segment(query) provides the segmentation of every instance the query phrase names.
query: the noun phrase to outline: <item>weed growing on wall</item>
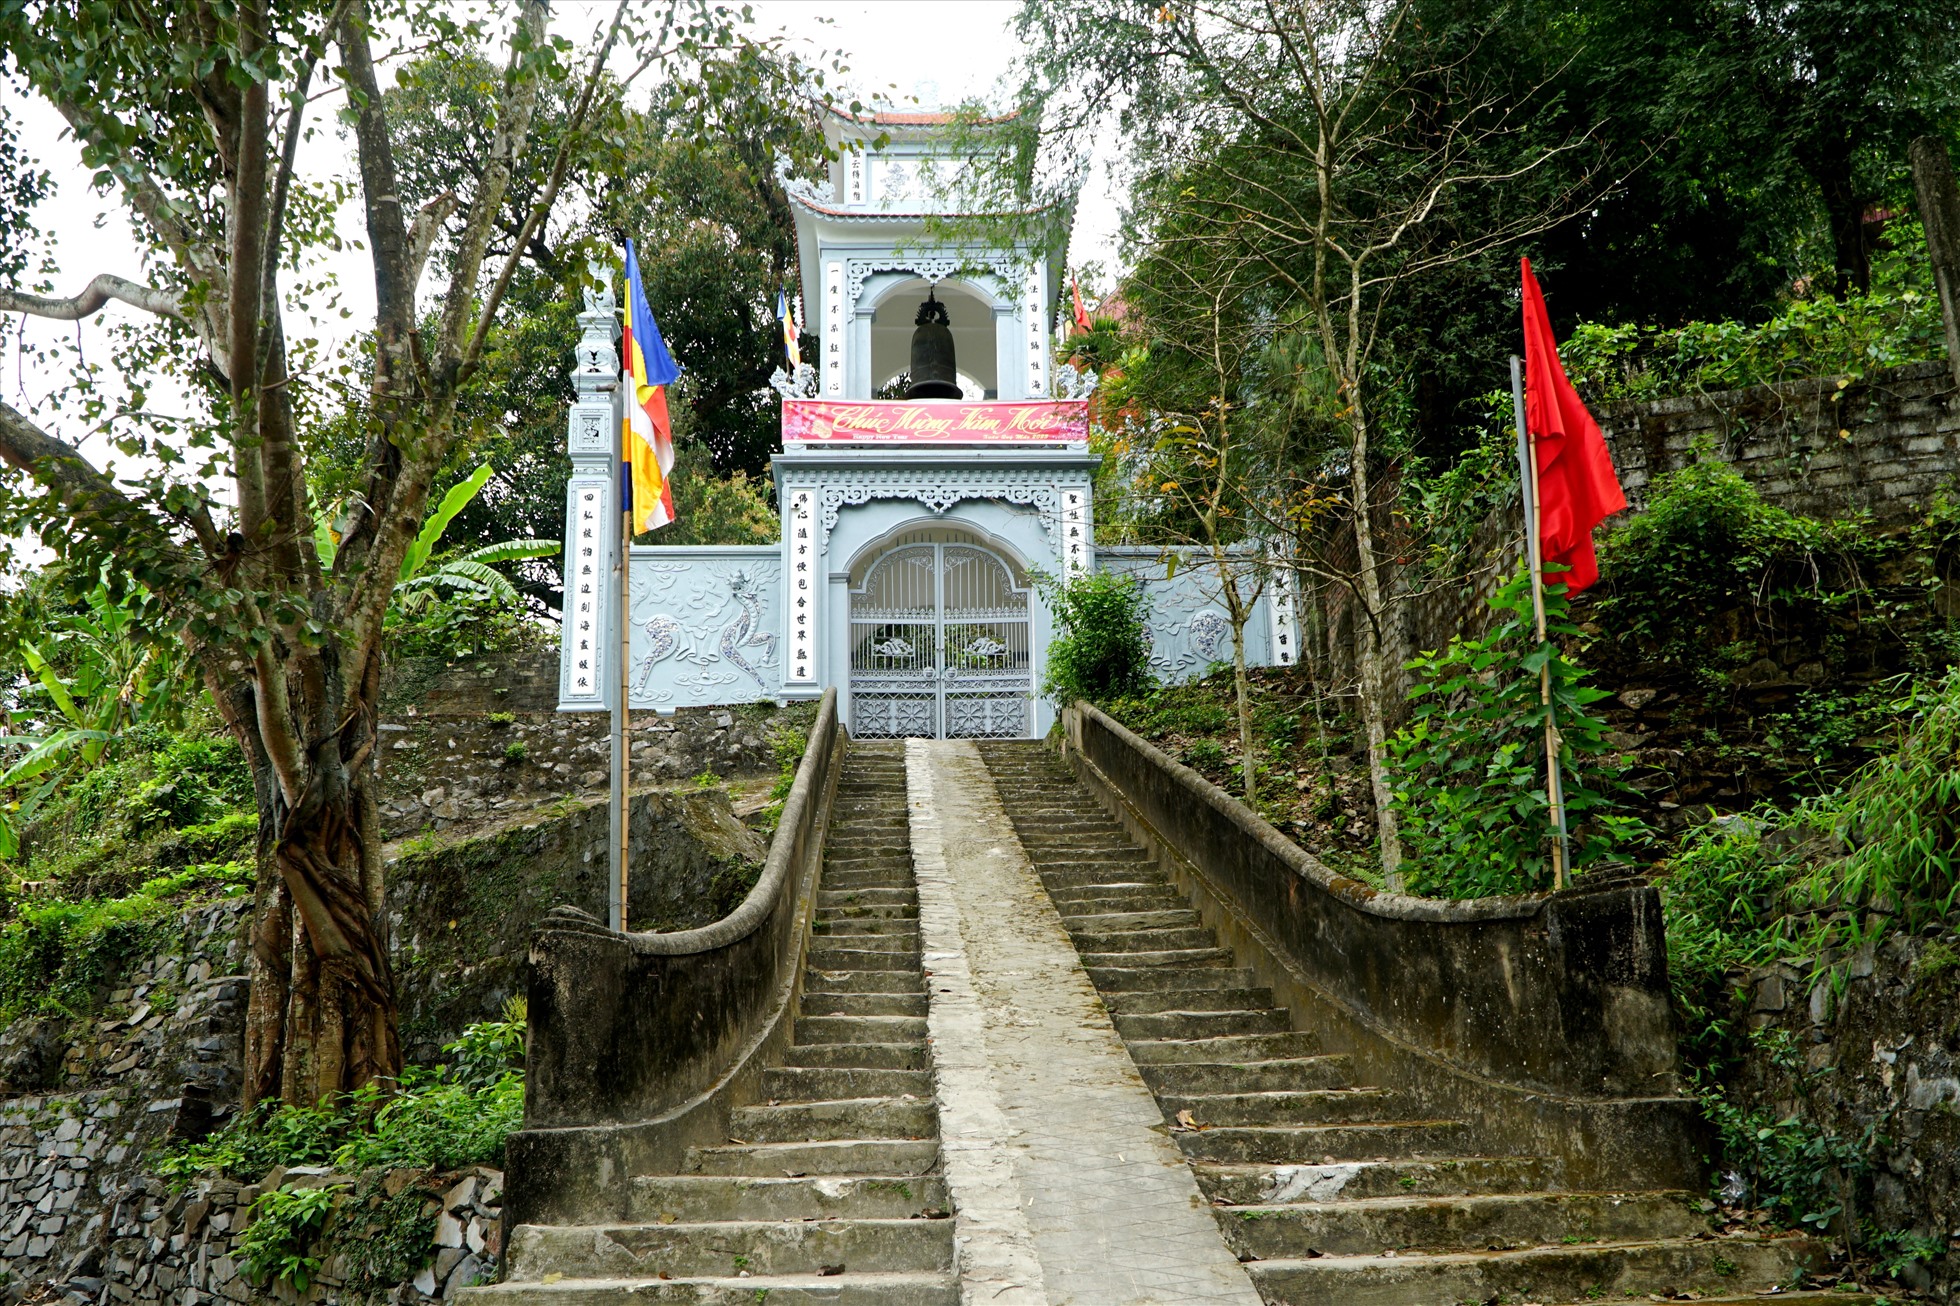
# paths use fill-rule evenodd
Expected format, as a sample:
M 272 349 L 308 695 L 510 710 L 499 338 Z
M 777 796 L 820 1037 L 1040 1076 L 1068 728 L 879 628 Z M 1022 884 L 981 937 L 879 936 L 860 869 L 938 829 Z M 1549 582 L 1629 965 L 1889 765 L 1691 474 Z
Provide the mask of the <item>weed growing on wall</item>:
M 335 1208 L 336 1192 L 323 1188 L 281 1189 L 262 1194 L 252 1209 L 252 1220 L 239 1239 L 236 1251 L 246 1277 L 262 1285 L 285 1284 L 301 1295 L 307 1292 L 323 1260 L 315 1248 Z
M 1551 888 L 1552 821 L 1546 786 L 1541 669 L 1550 668 L 1552 707 L 1560 735 L 1571 866 L 1582 870 L 1646 838 L 1638 820 L 1614 811 L 1623 766 L 1607 747 L 1605 722 L 1586 710 L 1608 693 L 1586 684 L 1586 673 L 1564 656 L 1556 641 L 1537 641 L 1528 574 L 1519 573 L 1491 599 L 1492 606 L 1509 615 L 1486 640 L 1454 639 L 1446 650 L 1416 658 L 1408 665 L 1417 675 L 1412 719 L 1389 743 L 1394 800 L 1402 815 L 1406 870 L 1412 893 L 1462 899 Z M 1576 636 L 1562 593 L 1546 593 L 1548 632 L 1553 636 Z
M 1059 632 L 1049 645 L 1042 691 L 1061 708 L 1083 699 L 1098 703 L 1145 692 L 1151 684 L 1146 598 L 1135 578 L 1099 572 L 1081 574 L 1059 583 L 1051 578 L 1036 578 L 1043 596 L 1052 610 Z
M 160 1154 L 158 1172 L 182 1179 L 213 1172 L 253 1182 L 276 1166 L 325 1165 L 351 1172 L 376 1168 L 452 1169 L 478 1163 L 502 1166 L 505 1141 L 522 1123 L 524 1013 L 520 1003 L 508 1004 L 501 1020 L 474 1024 L 443 1050 L 454 1059 L 450 1067 L 410 1066 L 392 1094 L 373 1084 L 314 1106 L 264 1102 L 201 1142 L 178 1145 Z

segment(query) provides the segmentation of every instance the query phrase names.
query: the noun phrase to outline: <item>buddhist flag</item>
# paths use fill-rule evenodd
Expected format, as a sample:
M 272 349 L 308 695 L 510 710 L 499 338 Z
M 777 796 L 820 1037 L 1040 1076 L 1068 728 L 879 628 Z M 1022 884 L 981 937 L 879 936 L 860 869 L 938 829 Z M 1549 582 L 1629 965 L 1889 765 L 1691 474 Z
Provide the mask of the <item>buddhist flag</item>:
M 632 531 L 636 534 L 673 523 L 676 514 L 669 480 L 675 459 L 665 390 L 681 373 L 665 345 L 646 300 L 632 240 L 626 242 L 627 315 L 622 346 L 623 367 L 622 378 L 627 390 L 621 469 L 622 508 L 632 514 Z
M 1570 570 L 1551 579 L 1564 582 L 1570 594 L 1590 586 L 1599 578 L 1591 533 L 1600 521 L 1628 506 L 1601 431 L 1562 369 L 1541 289 L 1527 259 L 1522 260 L 1523 310 L 1526 368 L 1526 426 L 1532 437 L 1537 471 L 1541 559 L 1566 565 Z
M 799 340 L 800 329 L 792 313 L 785 289 L 779 289 L 776 311 L 782 326 L 784 343 L 789 367 L 792 373 L 802 365 Z

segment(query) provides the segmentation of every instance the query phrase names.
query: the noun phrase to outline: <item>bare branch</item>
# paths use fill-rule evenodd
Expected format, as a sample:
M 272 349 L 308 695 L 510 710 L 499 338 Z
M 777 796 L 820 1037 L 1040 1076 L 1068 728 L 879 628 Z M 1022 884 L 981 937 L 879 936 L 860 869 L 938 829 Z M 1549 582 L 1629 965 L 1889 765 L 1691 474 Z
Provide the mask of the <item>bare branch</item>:
M 143 285 L 112 274 L 97 275 L 81 293 L 65 299 L 56 299 L 0 288 L 0 312 L 17 312 L 60 321 L 78 321 L 91 317 L 111 302 L 120 302 L 153 314 L 181 321 L 185 319 L 182 303 L 176 292 Z

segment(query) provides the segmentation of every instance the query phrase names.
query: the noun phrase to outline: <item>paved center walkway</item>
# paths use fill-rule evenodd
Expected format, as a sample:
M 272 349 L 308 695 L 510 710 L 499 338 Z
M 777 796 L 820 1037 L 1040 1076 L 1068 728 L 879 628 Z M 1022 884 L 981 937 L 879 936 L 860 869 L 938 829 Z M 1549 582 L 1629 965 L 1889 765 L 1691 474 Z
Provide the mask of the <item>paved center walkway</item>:
M 1261 1306 L 1247 1275 L 1228 1250 L 1182 1156 L 1166 1135 L 1162 1115 L 1129 1057 L 1009 822 L 981 757 L 970 742 L 913 740 L 907 743 L 907 789 L 945 1171 L 956 1216 L 962 1302 L 1014 1306 L 1187 1306 L 1197 1303 Z

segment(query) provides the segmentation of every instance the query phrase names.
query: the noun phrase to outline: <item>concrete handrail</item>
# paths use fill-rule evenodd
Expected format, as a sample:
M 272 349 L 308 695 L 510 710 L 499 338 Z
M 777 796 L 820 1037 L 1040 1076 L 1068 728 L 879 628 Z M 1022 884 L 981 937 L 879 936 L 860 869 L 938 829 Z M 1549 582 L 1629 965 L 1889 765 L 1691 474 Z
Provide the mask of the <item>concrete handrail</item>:
M 1146 828 L 1141 832 L 1185 863 L 1211 895 L 1294 976 L 1382 1038 L 1472 1076 L 1533 1092 L 1583 1098 L 1654 1098 L 1677 1093 L 1678 1055 L 1658 894 L 1650 885 L 1622 883 L 1543 896 L 1441 901 L 1384 893 L 1331 871 L 1238 801 L 1085 702 L 1064 714 L 1069 747 Z
M 685 1146 L 718 1137 L 731 1095 L 788 1034 L 829 812 L 848 736 L 838 723 L 835 689 L 825 692 L 758 882 L 732 914 L 702 928 L 666 934 L 614 932 L 584 912 L 560 907 L 533 933 L 530 960 L 525 1128 L 510 1142 L 511 1191 L 519 1219 L 548 1218 L 610 1205 L 621 1176 L 673 1163 Z

